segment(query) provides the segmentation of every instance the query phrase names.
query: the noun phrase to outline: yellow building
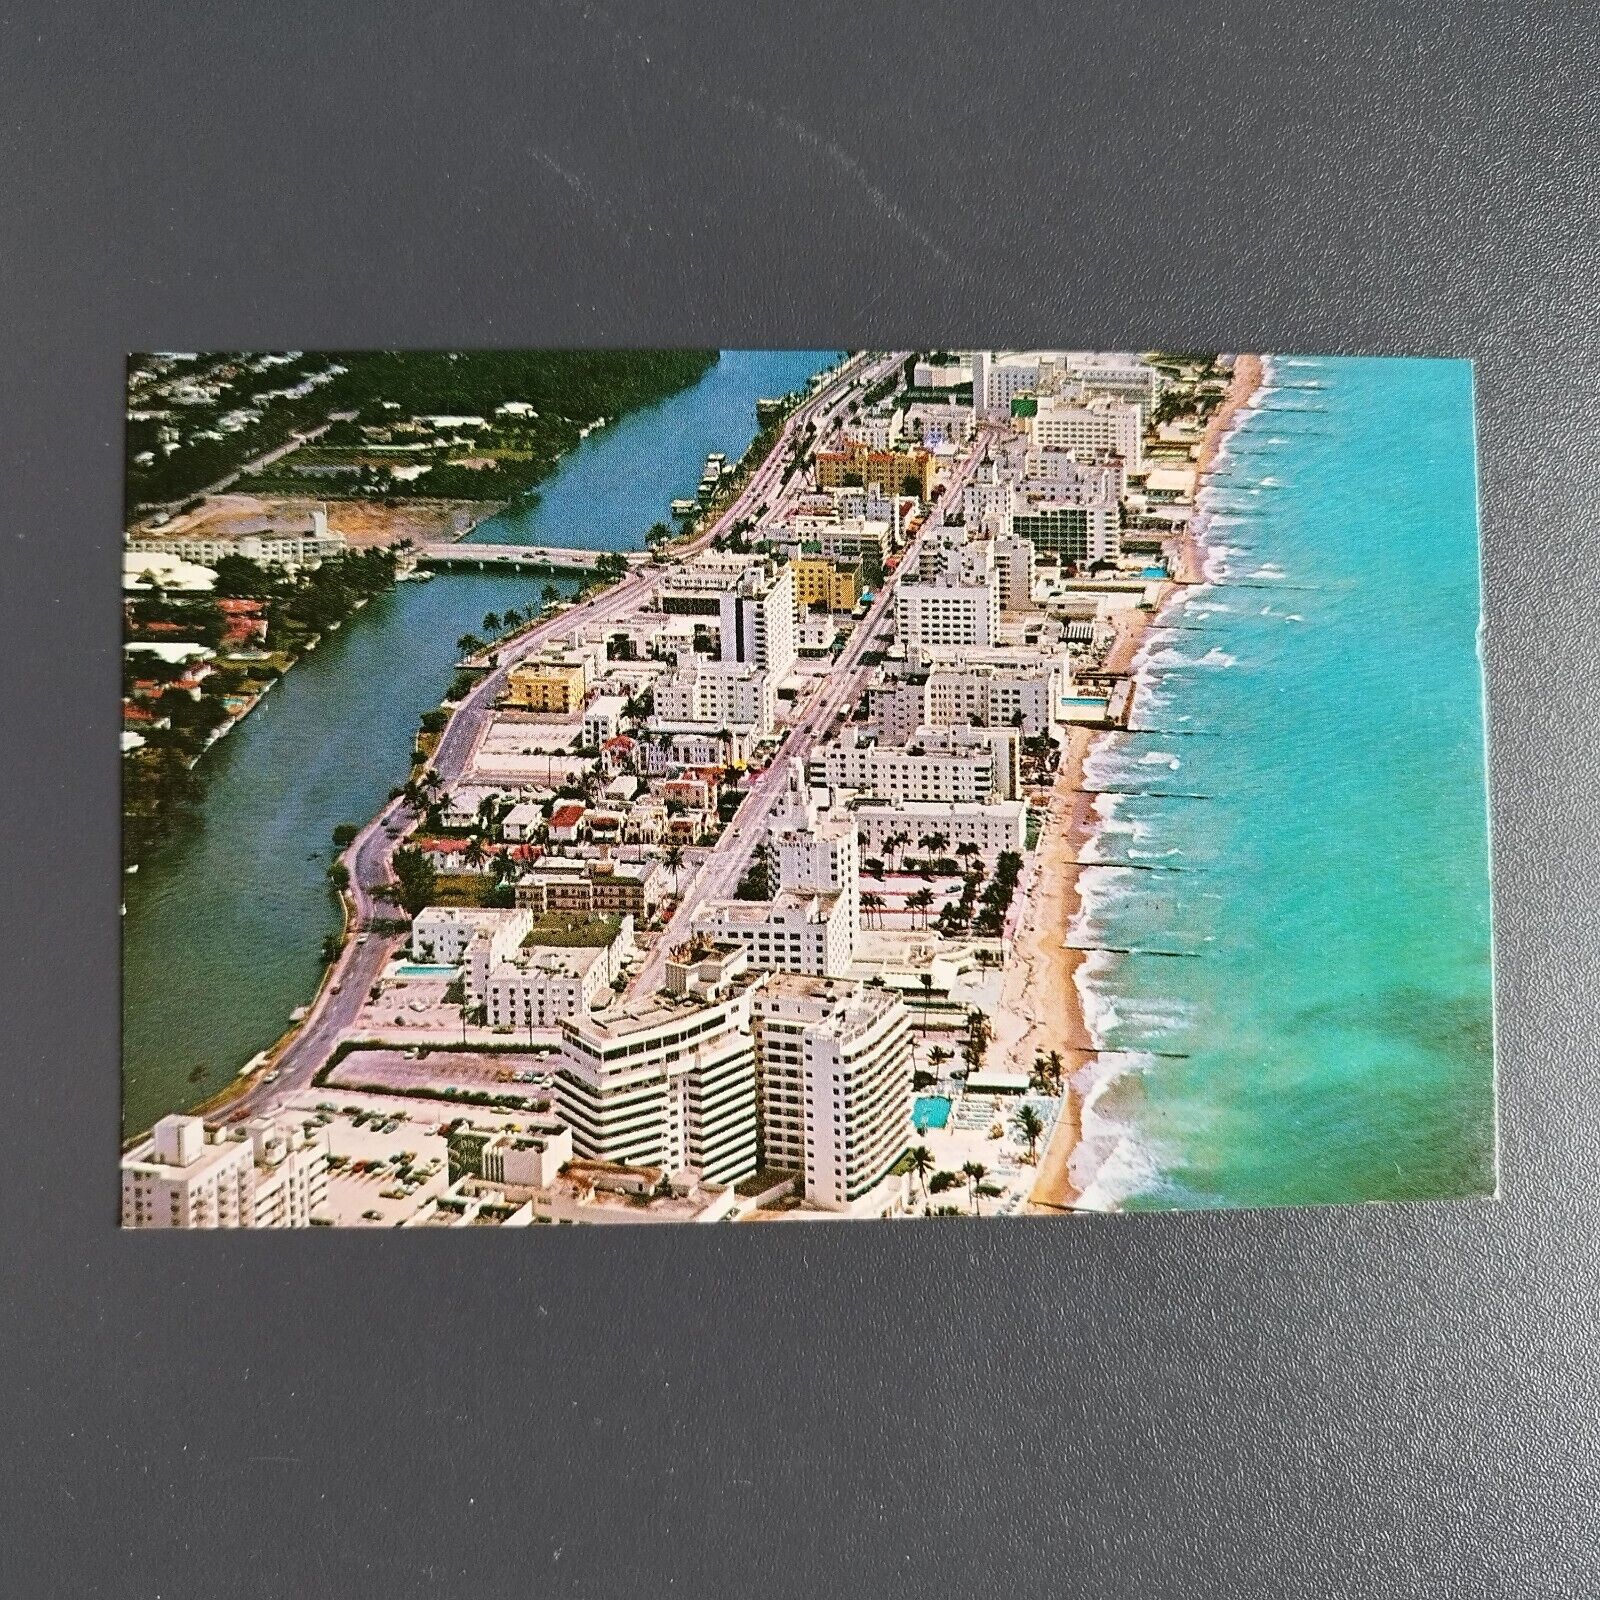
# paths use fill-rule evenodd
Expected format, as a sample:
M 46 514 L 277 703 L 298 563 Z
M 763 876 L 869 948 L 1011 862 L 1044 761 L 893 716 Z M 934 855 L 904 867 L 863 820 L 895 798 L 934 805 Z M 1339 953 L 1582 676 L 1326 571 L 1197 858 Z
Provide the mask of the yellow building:
M 816 555 L 801 555 L 792 564 L 793 568 L 797 611 L 803 614 L 818 602 L 825 602 L 830 611 L 849 612 L 855 608 L 861 596 L 861 566 L 859 562 L 843 562 Z
M 502 704 L 511 708 L 564 714 L 576 711 L 583 705 L 587 688 L 587 671 L 582 661 L 536 660 L 514 665 L 509 672 Z
M 914 494 L 925 501 L 931 500 L 934 484 L 934 458 L 925 451 L 872 450 L 865 443 L 855 442 L 841 450 L 819 452 L 816 458 L 817 486 L 823 490 L 857 486 L 875 486 L 889 494 Z

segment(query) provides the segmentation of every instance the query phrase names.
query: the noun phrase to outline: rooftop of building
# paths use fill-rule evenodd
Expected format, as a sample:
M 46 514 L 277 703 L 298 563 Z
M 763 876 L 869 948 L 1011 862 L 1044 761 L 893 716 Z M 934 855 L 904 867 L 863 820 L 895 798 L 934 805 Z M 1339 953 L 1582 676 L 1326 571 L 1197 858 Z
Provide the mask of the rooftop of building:
M 622 917 L 615 914 L 570 914 L 554 912 L 535 918 L 521 943 L 522 949 L 605 949 L 615 942 L 622 930 Z

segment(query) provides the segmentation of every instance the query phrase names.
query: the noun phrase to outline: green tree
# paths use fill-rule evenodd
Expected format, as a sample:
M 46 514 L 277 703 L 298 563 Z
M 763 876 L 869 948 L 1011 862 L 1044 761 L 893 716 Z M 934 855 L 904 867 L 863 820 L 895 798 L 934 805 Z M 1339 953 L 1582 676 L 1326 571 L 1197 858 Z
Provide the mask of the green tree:
M 928 1176 L 934 1170 L 935 1162 L 932 1152 L 925 1144 L 918 1144 L 909 1151 L 909 1164 L 911 1172 L 916 1176 L 922 1189 L 926 1209 L 929 1200 L 928 1185 Z
M 664 863 L 673 876 L 673 894 L 677 895 L 679 887 L 679 875 L 685 856 L 684 847 L 680 844 L 674 843 L 667 848 L 664 857 Z
M 987 1169 L 985 1165 L 974 1160 L 969 1160 L 963 1164 L 962 1171 L 967 1180 L 970 1206 L 974 1214 L 978 1214 L 977 1187 L 987 1175 Z
M 1012 1120 L 1014 1128 L 1028 1144 L 1030 1162 L 1037 1162 L 1037 1142 L 1045 1130 L 1045 1125 L 1037 1110 L 1031 1105 L 1023 1103 L 1015 1113 Z
M 407 845 L 395 851 L 392 863 L 396 879 L 396 899 L 400 906 L 413 917 L 432 901 L 437 885 L 437 873 L 432 863 L 420 849 Z

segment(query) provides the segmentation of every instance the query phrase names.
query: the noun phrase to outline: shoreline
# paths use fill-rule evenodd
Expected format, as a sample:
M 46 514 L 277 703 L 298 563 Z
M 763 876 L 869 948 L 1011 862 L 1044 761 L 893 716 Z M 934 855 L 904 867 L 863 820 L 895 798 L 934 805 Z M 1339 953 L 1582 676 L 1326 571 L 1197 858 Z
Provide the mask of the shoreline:
M 275 1040 L 245 1063 L 238 1073 L 198 1102 L 194 1102 L 186 1114 L 224 1111 L 261 1085 L 263 1074 L 272 1069 L 315 1011 L 346 953 L 354 924 L 352 899 L 348 889 L 336 890 L 342 914 L 341 949 L 333 960 L 324 964 L 315 990 L 302 1015 L 294 1018 Z M 694 530 L 665 543 L 663 549 L 709 543 L 752 477 L 771 457 L 784 438 L 791 416 L 812 397 L 809 392 L 784 414 L 763 447 L 760 425 L 739 460 L 738 477 L 727 504 L 708 509 Z M 550 624 L 559 611 L 528 619 L 516 632 L 493 642 L 495 652 Z M 633 576 L 631 568 L 586 594 L 585 599 L 598 598 Z M 487 512 L 456 536 L 457 543 L 478 525 L 506 508 L 483 503 Z M 852 358 L 848 356 L 822 370 L 827 377 L 835 377 Z M 123 1141 L 126 1149 L 150 1134 L 147 1128 Z M 440 706 L 449 710 L 452 723 L 461 707 L 445 700 Z M 386 811 L 386 806 L 367 822 L 366 828 L 375 827 Z M 431 754 L 409 769 L 414 772 L 431 764 Z M 334 859 L 344 861 L 349 854 L 349 848 Z
M 1081 792 L 1085 765 L 1111 731 L 1075 729 L 1068 733 L 1068 750 L 1049 805 L 1052 817 L 1064 792 L 1065 816 L 1041 837 L 1039 908 L 1033 956 L 1045 969 L 1049 992 L 1059 993 L 1063 1033 L 1082 1042 L 1078 1048 L 1062 1052 L 1069 1064 L 1064 1074 L 1062 1109 L 1040 1161 L 1026 1208 L 1030 1213 L 1073 1211 L 1083 1196 L 1071 1173 L 1071 1160 L 1083 1137 L 1084 1100 L 1071 1079 L 1099 1057 L 1098 1045 L 1091 1035 L 1078 978 L 1086 953 L 1065 946 L 1083 904 L 1078 875 L 1086 846 L 1101 832 L 1091 796 Z M 1137 701 L 1139 660 L 1150 632 L 1187 588 L 1205 584 L 1203 521 L 1199 500 L 1235 420 L 1246 410 L 1265 379 L 1260 355 L 1237 355 L 1228 394 L 1207 425 L 1196 462 L 1195 513 L 1173 543 L 1172 576 L 1161 584 L 1153 609 L 1127 612 L 1106 658 L 1107 667 L 1127 674 L 1133 682 L 1127 710 L 1130 721 Z M 1038 1024 L 1031 1024 L 1020 1038 L 1027 1040 Z M 1053 893 L 1053 882 L 1061 882 L 1059 895 Z M 1053 916 L 1044 914 L 1059 899 Z

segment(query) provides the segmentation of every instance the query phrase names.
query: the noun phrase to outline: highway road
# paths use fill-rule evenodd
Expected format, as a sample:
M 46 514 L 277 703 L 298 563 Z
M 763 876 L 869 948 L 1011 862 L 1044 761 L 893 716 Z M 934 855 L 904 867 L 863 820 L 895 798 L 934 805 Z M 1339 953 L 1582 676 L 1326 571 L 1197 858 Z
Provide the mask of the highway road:
M 383 899 L 383 891 L 393 883 L 392 856 L 420 817 L 401 797 L 392 801 L 369 822 L 341 857 L 350 872 L 347 900 L 350 936 L 303 1019 L 229 1103 L 228 1114 L 237 1121 L 307 1086 L 353 1024 L 385 964 L 403 944 L 403 935 L 374 932 L 373 923 L 398 915 Z M 491 718 L 511 667 L 535 651 L 590 624 L 608 622 L 648 607 L 666 567 L 638 566 L 614 586 L 554 614 L 498 648 L 498 662 L 456 707 L 429 764 L 446 790 L 460 780 Z M 849 359 L 789 415 L 772 450 L 728 507 L 692 540 L 672 547 L 668 557 L 675 562 L 707 548 L 717 536 L 764 503 L 773 509 L 792 440 L 808 423 L 815 422 L 819 441 L 840 420 L 850 393 L 886 374 L 907 357 L 904 352 L 872 357 L 864 353 Z M 770 811 L 775 789 L 762 810 L 763 819 Z

